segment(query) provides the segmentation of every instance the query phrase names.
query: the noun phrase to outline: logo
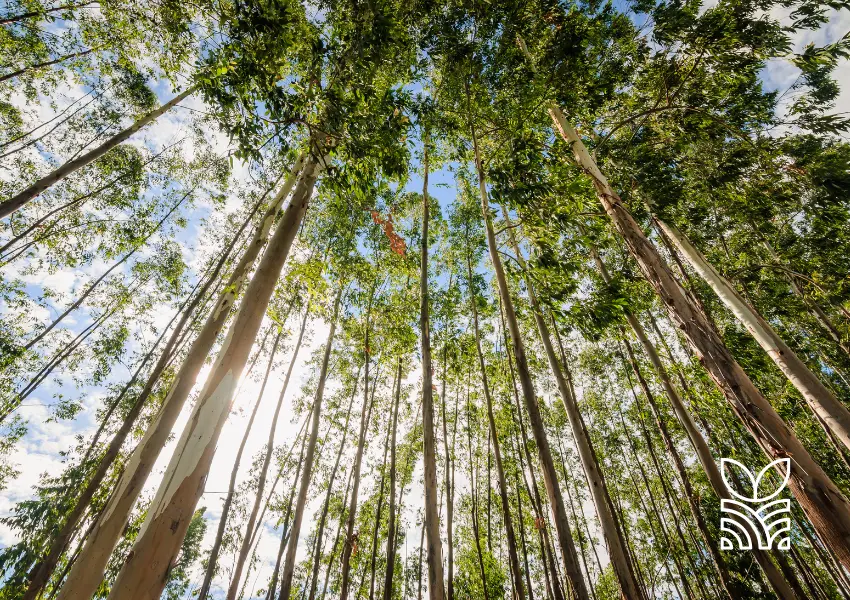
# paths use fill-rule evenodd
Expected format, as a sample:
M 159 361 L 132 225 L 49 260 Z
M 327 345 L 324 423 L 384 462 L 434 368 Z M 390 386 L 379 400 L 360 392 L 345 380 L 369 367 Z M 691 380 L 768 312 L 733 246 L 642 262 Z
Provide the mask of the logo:
M 721 458 L 721 474 L 729 492 L 735 499 L 721 499 L 721 550 L 749 550 L 756 548 L 763 550 L 777 549 L 786 550 L 790 548 L 790 499 L 776 499 L 787 484 L 790 474 L 790 458 L 779 459 L 769 464 L 754 477 L 749 469 L 733 459 Z M 780 485 L 774 489 L 761 493 L 761 486 L 768 483 L 767 474 L 774 467 L 779 471 L 782 477 Z M 744 487 L 749 484 L 751 491 L 751 496 L 739 494 L 730 482 L 737 480 Z M 737 473 L 737 479 L 731 472 Z

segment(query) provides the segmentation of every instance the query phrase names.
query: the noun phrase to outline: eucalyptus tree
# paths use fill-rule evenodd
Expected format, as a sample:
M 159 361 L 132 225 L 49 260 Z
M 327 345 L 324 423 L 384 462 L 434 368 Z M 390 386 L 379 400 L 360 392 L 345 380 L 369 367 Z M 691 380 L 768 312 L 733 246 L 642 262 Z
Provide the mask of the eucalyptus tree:
M 850 516 L 850 505 L 844 496 L 767 401 L 733 357 L 704 315 L 688 299 L 658 251 L 648 239 L 599 168 L 557 102 L 549 100 L 549 108 L 557 132 L 571 147 L 577 164 L 591 179 L 601 203 L 618 233 L 623 239 L 647 279 L 661 298 L 671 317 L 685 335 L 694 351 L 700 358 L 738 416 L 768 456 L 793 456 L 789 486 L 824 541 L 836 552 L 843 564 L 850 564 L 850 552 L 844 532 Z M 814 489 L 822 490 L 817 494 L 810 493 Z

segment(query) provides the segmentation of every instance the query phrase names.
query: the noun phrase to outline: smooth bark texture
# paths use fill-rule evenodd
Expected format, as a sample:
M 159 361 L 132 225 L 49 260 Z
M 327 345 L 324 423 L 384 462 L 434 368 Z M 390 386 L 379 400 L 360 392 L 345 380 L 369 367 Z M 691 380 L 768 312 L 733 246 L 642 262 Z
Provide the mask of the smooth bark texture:
M 229 413 L 236 384 L 244 368 L 269 302 L 292 244 L 306 212 L 317 176 L 317 161 L 311 160 L 307 165 L 246 291 L 244 299 L 186 426 L 128 559 L 119 573 L 110 593 L 110 600 L 125 599 L 156 599 L 161 594 L 169 567 L 177 555 L 206 480 L 220 432 Z
M 276 406 L 269 430 L 264 458 L 257 486 L 255 500 L 246 527 L 246 534 L 243 539 L 229 590 L 227 596 L 228 600 L 235 600 L 238 589 L 239 580 L 253 540 L 248 534 L 254 529 L 261 502 L 269 467 L 272 457 L 274 446 L 274 440 L 279 416 L 288 385 L 303 339 L 309 313 L 309 301 L 306 307 L 293 353 Z
M 366 329 L 364 353 L 364 394 L 357 448 L 355 455 L 353 467 L 353 487 L 350 500 L 346 533 L 346 542 L 343 547 L 341 574 L 341 590 L 340 594 L 341 600 L 347 600 L 350 586 L 350 562 L 354 548 L 357 542 L 357 534 L 354 529 L 357 512 L 359 496 L 360 474 L 367 430 L 371 413 L 373 396 L 370 400 L 369 391 L 369 368 L 371 359 L 370 355 L 369 340 L 370 317 L 367 311 L 366 322 Z
M 335 461 L 329 476 L 327 489 L 318 524 L 316 536 L 316 544 L 317 548 L 313 563 L 312 571 L 312 575 L 308 600 L 314 600 L 316 593 L 318 579 L 319 569 L 321 562 L 321 554 L 318 548 L 320 543 L 324 536 L 324 530 L 332 492 L 333 485 L 342 455 L 344 451 L 348 433 L 353 404 L 355 398 L 357 393 L 357 388 L 359 381 L 359 370 L 354 386 L 347 411 L 345 421 L 342 430 L 342 435 Z
M 396 525 L 396 502 L 395 498 L 396 488 L 397 428 L 402 382 L 402 360 L 399 356 L 396 377 L 397 383 L 393 410 L 391 443 L 390 444 L 390 479 L 388 527 L 386 550 L 386 566 L 383 593 L 383 600 L 392 600 L 395 563 Z
M 502 207 L 504 219 L 509 226 L 508 233 L 511 245 L 522 270 L 531 306 L 538 332 L 546 354 L 550 370 L 554 376 L 565 411 L 569 420 L 578 452 L 588 483 L 612 563 L 624 599 L 644 600 L 644 594 L 636 579 L 634 568 L 626 546 L 619 533 L 617 519 L 613 510 L 604 477 L 599 465 L 596 453 L 578 407 L 577 401 L 566 381 L 562 368 L 554 349 L 548 326 L 545 320 L 535 291 L 534 284 L 528 274 L 527 266 L 518 244 L 506 209 Z
M 487 406 L 488 423 L 491 443 L 496 465 L 503 520 L 507 542 L 511 574 L 515 597 L 520 600 L 524 600 L 526 596 L 519 560 L 515 535 L 508 496 L 508 489 L 503 465 L 499 438 L 496 426 L 492 400 L 484 355 L 481 347 L 477 303 L 477 295 L 474 289 L 473 272 L 469 253 L 467 253 L 468 282 L 475 340 L 483 393 Z
M 427 535 L 428 586 L 430 600 L 444 600 L 445 594 L 438 503 L 436 452 L 436 441 L 435 437 L 431 346 L 430 340 L 428 274 L 429 197 L 428 192 L 428 177 L 429 173 L 428 150 L 429 139 L 426 132 L 424 136 L 423 165 L 424 169 L 423 186 L 423 218 L 421 244 L 420 269 L 420 333 L 423 381 L 422 388 L 422 402 L 424 466 L 425 510 L 423 530 Z M 421 576 L 420 578 L 420 597 L 421 595 Z
M 256 260 L 267 241 L 276 217 L 301 168 L 302 159 L 298 159 L 281 189 L 265 213 L 245 251 L 222 287 L 209 315 L 194 341 L 176 375 L 157 415 L 128 460 L 112 495 L 87 540 L 79 557 L 64 583 L 57 600 L 73 600 L 92 597 L 99 585 L 109 557 L 123 530 L 144 484 L 168 438 L 205 361 L 228 317 Z
M 179 340 L 186 329 L 195 310 L 206 296 L 211 286 L 217 279 L 236 242 L 249 222 L 250 214 L 216 262 L 213 270 L 195 293 L 193 299 L 185 306 L 177 323 L 157 362 L 149 374 L 144 386 L 136 398 L 132 407 L 125 416 L 120 427 L 113 436 L 106 450 L 100 458 L 98 465 L 77 499 L 75 506 L 68 514 L 59 532 L 52 540 L 49 548 L 43 560 L 31 569 L 29 586 L 23 598 L 27 600 L 37 598 L 58 563 L 61 556 L 74 534 L 91 500 L 99 488 L 141 413 L 163 372 L 169 363 L 175 351 Z M 87 461 L 89 453 L 83 459 L 83 464 Z M 109 416 L 104 415 L 104 426 Z M 95 446 L 96 440 L 90 447 L 90 451 Z M 120 401 L 120 397 L 116 400 L 115 405 Z
M 581 140 L 558 107 L 552 102 L 550 113 L 560 134 L 572 147 L 577 163 L 592 180 L 600 202 L 646 278 L 660 297 L 674 323 L 681 329 L 693 350 L 727 400 L 733 410 L 771 461 L 780 458 L 790 457 L 791 471 L 788 486 L 821 538 L 835 553 L 843 567 L 850 570 L 850 503 L 830 479 L 755 386 L 731 354 L 704 315 L 688 299 L 666 264 L 600 171 Z
M 96 160 L 171 109 L 196 91 L 199 87 L 195 84 L 165 104 L 144 116 L 127 128 L 118 133 L 97 147 L 79 157 L 65 163 L 14 196 L 0 203 L 0 219 L 7 217 L 16 211 L 50 187 L 81 168 Z
M 573 538 L 559 485 L 552 455 L 536 396 L 517 319 L 500 256 L 492 224 L 482 163 L 476 133 L 473 126 L 472 135 L 481 201 L 482 216 L 484 220 L 489 254 L 494 269 L 510 335 L 521 387 L 537 448 L 545 485 L 552 511 L 565 570 L 577 600 L 590 600 L 587 588 L 579 566 Z
M 655 217 L 656 222 L 693 268 L 712 289 L 724 304 L 745 327 L 804 398 L 809 406 L 829 431 L 837 437 L 846 448 L 850 449 L 850 412 L 805 364 L 769 324 L 706 259 L 702 254 L 678 228 Z
M 324 389 L 327 377 L 329 364 L 343 289 L 341 284 L 334 304 L 333 313 L 318 380 L 312 411 L 312 426 L 309 440 L 303 461 L 303 467 L 292 525 L 290 529 L 290 541 L 288 545 L 281 578 L 280 600 L 289 600 L 291 593 L 296 554 L 307 496 L 312 474 L 314 457 L 318 435 Z
M 275 592 L 277 588 L 277 583 L 280 573 L 281 562 L 286 545 L 290 539 L 290 519 L 292 511 L 295 491 L 297 486 L 303 465 L 303 460 L 308 436 L 303 432 L 310 418 L 304 420 L 301 431 L 297 435 L 301 437 L 301 447 L 296 469 L 290 489 L 290 493 L 287 501 L 285 513 L 283 518 L 278 552 L 275 565 L 266 595 L 265 600 L 273 600 Z
M 198 600 L 205 600 L 208 596 L 213 577 L 216 571 L 220 551 L 236 489 L 236 483 L 245 447 L 250 436 L 259 407 L 262 401 L 266 385 L 273 366 L 275 355 L 283 332 L 279 330 L 275 338 L 263 380 L 235 457 L 232 469 L 227 493 L 219 521 L 215 540 L 211 549 L 205 574 L 198 596 Z

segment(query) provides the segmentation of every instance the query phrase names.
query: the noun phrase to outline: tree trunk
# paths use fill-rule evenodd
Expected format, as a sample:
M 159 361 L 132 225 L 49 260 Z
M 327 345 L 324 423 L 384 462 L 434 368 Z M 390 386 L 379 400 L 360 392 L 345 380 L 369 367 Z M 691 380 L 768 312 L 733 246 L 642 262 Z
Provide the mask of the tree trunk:
M 307 317 L 310 313 L 310 306 L 309 301 L 304 311 L 304 317 L 301 321 L 301 325 L 292 355 L 277 402 L 269 431 L 269 436 L 266 445 L 266 453 L 263 459 L 263 465 L 260 470 L 260 478 L 257 484 L 257 493 L 245 530 L 246 535 L 242 540 L 242 546 L 239 550 L 239 555 L 227 595 L 227 600 L 235 600 L 240 578 L 254 537 L 247 534 L 253 530 L 259 510 L 266 482 L 274 448 L 274 436 L 277 429 L 277 422 L 289 382 L 304 336 L 304 332 L 307 328 Z M 274 349 L 271 354 L 274 356 Z
M 301 472 L 307 437 L 304 430 L 309 419 L 305 419 L 301 430 L 296 438 L 301 437 L 301 447 L 298 460 L 297 465 L 287 501 L 283 520 L 282 521 L 281 536 L 276 561 L 266 595 L 264 600 L 273 600 L 277 585 L 282 557 L 289 537 L 289 520 L 291 515 L 295 489 Z
M 501 260 L 492 224 L 484 174 L 475 130 L 472 126 L 472 134 L 481 200 L 481 205 L 490 257 L 495 273 L 508 325 L 521 386 L 537 447 L 547 493 L 553 514 L 566 574 L 572 585 L 577 600 L 589 600 L 587 589 L 579 567 L 576 551 L 557 477 L 556 472 L 526 357 L 525 350 Z
M 481 347 L 477 303 L 477 293 L 474 287 L 472 264 L 470 254 L 471 250 L 468 246 L 467 253 L 468 282 L 473 320 L 474 333 L 483 393 L 486 400 L 490 438 L 496 466 L 504 525 L 507 538 L 509 561 L 514 591 L 518 600 L 524 600 L 526 596 L 519 561 L 515 534 L 509 505 L 508 491 L 496 426 L 492 400 L 484 355 Z M 489 504 L 490 487 L 488 479 L 488 502 Z
M 677 552 L 673 548 L 669 533 L 662 518 L 662 513 L 657 504 L 644 468 L 636 449 L 635 444 L 623 417 L 620 412 L 620 418 L 628 444 L 640 474 L 652 507 L 652 512 L 655 516 L 658 522 L 664 543 L 673 561 L 686 596 L 691 599 L 695 598 L 694 594 L 690 586 L 690 581 L 686 574 Z M 647 514 L 648 521 L 651 514 L 645 510 Z M 637 495 L 642 498 L 639 490 Z
M 36 599 L 55 568 L 62 554 L 77 528 L 83 515 L 119 453 L 162 373 L 168 364 L 178 342 L 191 316 L 217 278 L 242 231 L 247 224 L 247 219 L 221 255 L 213 270 L 196 292 L 192 300 L 184 309 L 181 316 L 159 358 L 150 373 L 143 388 L 101 457 L 96 470 L 87 482 L 74 507 L 67 516 L 58 534 L 51 540 L 49 548 L 43 560 L 32 568 L 28 588 L 23 598 L 27 600 Z M 87 454 L 83 462 L 87 460 Z
M 276 216 L 295 180 L 300 168 L 301 158 L 294 166 L 287 180 L 264 216 L 246 250 L 223 287 L 206 321 L 195 339 L 174 379 L 158 413 L 128 460 L 113 493 L 62 588 L 58 600 L 74 600 L 91 597 L 98 587 L 111 552 L 122 533 L 135 503 L 151 470 L 168 438 L 204 363 L 226 321 L 248 275 L 267 240 Z M 296 231 L 300 222 L 287 225 Z M 292 211 L 286 211 L 291 220 Z
M 303 339 L 309 313 L 309 302 L 307 303 L 292 358 L 290 362 L 271 422 L 263 464 L 261 468 L 255 499 L 246 527 L 246 534 L 242 543 L 229 590 L 227 596 L 227 600 L 235 600 L 242 570 L 253 540 L 248 534 L 253 530 L 257 515 L 259 510 L 269 466 L 272 458 L 276 428 L 282 404 Z
M 434 415 L 431 346 L 430 341 L 428 279 L 428 250 L 429 216 L 428 177 L 429 171 L 428 154 L 429 134 L 425 133 L 423 143 L 423 216 L 420 265 L 420 331 L 423 381 L 422 394 L 425 509 L 423 531 L 427 530 L 428 587 L 430 600 L 444 600 L 445 595 L 438 507 L 436 449 L 436 442 L 434 428 Z
M 227 493 L 219 521 L 217 533 L 210 554 L 203 582 L 198 595 L 198 600 L 205 600 L 208 596 L 212 580 L 215 574 L 220 550 L 236 488 L 236 482 L 244 450 L 251 433 L 257 412 L 262 401 L 266 385 L 273 367 L 275 355 L 282 335 L 282 330 L 279 330 L 274 341 L 264 378 L 237 452 L 232 469 Z M 246 531 L 245 540 L 248 536 L 250 529 Z
M 319 546 L 323 537 L 333 486 L 341 457 L 345 448 L 345 443 L 347 438 L 353 403 L 357 393 L 357 388 L 359 381 L 359 369 L 354 385 L 350 401 L 342 431 L 342 436 L 334 464 L 328 479 L 328 487 L 317 527 L 316 542 L 317 549 L 314 557 L 310 590 L 308 596 L 309 600 L 314 600 L 316 592 L 318 577 L 318 573 L 321 562 L 321 554 Z
M 478 492 L 476 486 L 476 464 L 473 460 L 472 441 L 472 432 L 473 426 L 471 416 L 471 405 L 468 392 L 467 390 L 466 406 L 467 404 L 467 438 L 469 465 L 470 496 L 471 500 L 470 507 L 471 522 L 478 566 L 483 590 L 484 600 L 489 600 L 489 593 L 487 583 L 486 573 L 483 560 L 481 544 L 481 535 L 478 516 Z
M 396 375 L 397 383 L 392 421 L 392 433 L 390 451 L 390 483 L 389 518 L 386 548 L 386 566 L 383 593 L 383 600 L 393 600 L 393 586 L 395 563 L 395 549 L 397 533 L 396 528 L 396 503 L 395 499 L 396 487 L 397 434 L 397 425 L 402 383 L 402 360 L 399 356 Z
M 732 600 L 731 579 L 715 539 L 710 533 L 704 517 L 698 506 L 698 500 L 681 457 L 670 434 L 660 410 L 639 368 L 630 343 L 623 336 L 623 341 L 626 348 L 629 362 L 648 401 L 663 441 L 681 481 L 692 517 L 696 523 L 706 545 L 726 596 Z M 636 318 L 629 312 L 630 321 Z
M 290 542 L 287 549 L 281 581 L 280 600 L 289 600 L 291 594 L 292 582 L 294 574 L 296 554 L 302 521 L 312 474 L 314 457 L 320 421 L 322 402 L 332 347 L 337 324 L 337 319 L 343 290 L 341 286 L 334 303 L 333 314 L 325 348 L 314 401 L 311 432 L 303 463 L 303 469 L 293 521 L 290 531 Z
M 693 245 L 687 237 L 674 226 L 654 217 L 656 222 L 694 269 L 712 289 L 724 304 L 746 328 L 803 397 L 812 410 L 845 447 L 850 448 L 850 412 L 817 377 L 758 312 L 739 295 L 730 282 L 723 277 Z
M 387 470 L 386 466 L 390 443 L 390 438 L 392 434 L 391 430 L 393 418 L 391 417 L 387 425 L 382 463 L 380 469 L 381 475 L 378 487 L 378 500 L 376 504 L 375 514 L 372 535 L 372 540 L 370 562 L 370 573 L 369 600 L 374 600 L 378 543 L 380 524 L 384 501 L 384 494 Z M 393 383 L 393 395 L 399 382 L 397 376 Z M 391 531 L 388 527 L 388 540 L 390 539 Z M 392 472 L 390 476 L 394 477 L 396 475 Z M 395 411 L 391 408 L 391 414 Z M 372 386 L 374 391 L 376 386 Z
M 568 417 L 581 461 L 585 472 L 612 563 L 624 599 L 643 600 L 644 596 L 635 576 L 634 567 L 618 532 L 618 523 L 611 506 L 604 475 L 601 471 L 595 451 L 578 407 L 577 401 L 567 383 L 555 352 L 547 324 L 545 320 L 523 257 L 519 247 L 506 209 L 502 207 L 503 217 L 509 227 L 508 234 L 512 246 L 523 273 L 532 311 L 547 358 L 550 369 L 556 381 L 565 411 Z
M 95 148 L 79 157 L 68 161 L 14 196 L 0 203 L 0 219 L 7 217 L 16 211 L 50 187 L 81 168 L 96 160 L 171 109 L 196 91 L 200 87 L 196 84 L 190 87 L 165 104 L 149 113 L 138 120 L 129 127 L 118 133 Z
M 647 279 L 661 299 L 673 320 L 683 332 L 689 343 L 736 414 L 771 461 L 781 458 L 790 458 L 791 471 L 788 486 L 823 541 L 833 549 L 844 568 L 850 569 L 850 504 L 740 367 L 704 315 L 691 304 L 661 257 L 598 168 L 583 143 L 554 102 L 549 109 L 561 136 L 571 145 L 578 164 L 591 178 L 601 203 Z
M 446 576 L 447 594 L 447 600 L 454 600 L 454 567 L 453 544 L 453 527 L 454 493 L 452 483 L 453 461 L 449 446 L 447 427 L 446 394 L 447 368 L 447 339 L 443 345 L 443 364 L 442 368 L 443 372 L 440 397 L 441 402 L 443 438 L 445 461 L 445 476 L 446 512 L 447 548 L 447 572 Z M 448 290 L 452 289 L 452 273 L 450 273 Z M 386 594 L 383 600 L 391 600 Z M 448 326 L 444 335 L 448 336 Z
M 341 587 L 340 596 L 341 600 L 347 600 L 349 594 L 350 580 L 350 562 L 357 539 L 357 533 L 354 529 L 357 514 L 361 464 L 372 405 L 374 398 L 370 400 L 369 391 L 369 369 L 371 358 L 369 345 L 371 298 L 370 306 L 366 316 L 366 329 L 364 341 L 364 364 L 365 368 L 363 404 L 357 448 L 353 465 L 353 487 L 350 500 L 346 533 L 346 541 L 343 547 L 341 574 Z
M 329 556 L 328 567 L 326 571 L 321 593 L 320 599 L 323 600 L 327 591 L 330 575 L 336 560 L 337 549 L 342 541 L 342 531 L 345 520 L 344 511 L 340 516 L 337 527 L 336 533 L 334 537 L 334 543 Z M 349 497 L 351 481 L 353 472 L 350 472 L 347 480 L 345 492 L 343 496 L 343 510 L 347 507 Z
M 158 599 L 165 582 L 165 576 L 179 550 L 205 482 L 221 430 L 228 416 L 236 384 L 245 366 L 250 351 L 294 239 L 306 212 L 318 172 L 318 161 L 310 160 L 247 289 L 242 303 L 201 393 L 156 495 L 129 558 L 122 568 L 110 593 L 110 599 Z

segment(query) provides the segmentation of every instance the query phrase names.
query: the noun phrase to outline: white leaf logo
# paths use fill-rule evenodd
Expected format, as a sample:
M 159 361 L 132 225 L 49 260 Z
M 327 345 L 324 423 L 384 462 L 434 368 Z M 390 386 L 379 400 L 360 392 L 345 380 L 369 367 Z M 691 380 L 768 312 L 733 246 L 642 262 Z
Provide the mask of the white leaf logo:
M 786 486 L 790 476 L 790 458 L 783 458 L 772 462 L 754 476 L 748 468 L 739 462 L 729 458 L 721 458 L 721 474 L 729 492 L 735 499 L 721 499 L 721 532 L 725 534 L 721 539 L 721 549 L 726 550 L 738 549 L 745 550 L 752 550 L 754 539 L 759 549 L 767 550 L 775 547 L 781 549 L 790 549 L 790 517 L 790 499 L 775 499 Z M 760 495 L 761 486 L 766 480 L 767 475 L 771 468 L 776 468 L 782 476 L 781 483 L 768 495 Z M 738 493 L 730 480 L 734 480 L 733 471 L 738 474 L 738 480 L 749 484 L 750 492 L 749 496 Z

